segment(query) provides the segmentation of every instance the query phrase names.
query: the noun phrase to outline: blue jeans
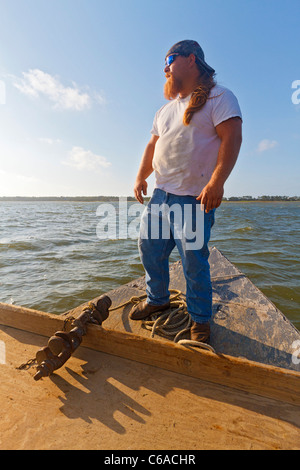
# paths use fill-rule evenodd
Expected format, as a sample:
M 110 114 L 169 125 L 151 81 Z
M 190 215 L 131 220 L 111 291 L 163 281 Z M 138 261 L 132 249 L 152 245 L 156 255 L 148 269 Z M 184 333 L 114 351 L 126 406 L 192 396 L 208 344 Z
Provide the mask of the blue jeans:
M 161 305 L 169 301 L 169 256 L 176 245 L 181 257 L 186 283 L 186 293 L 187 309 L 192 319 L 198 323 L 206 323 L 212 317 L 212 291 L 210 275 L 210 268 L 208 260 L 209 255 L 208 244 L 212 227 L 214 223 L 214 209 L 208 213 L 200 210 L 200 203 L 194 196 L 178 196 L 156 188 L 151 199 L 142 216 L 139 243 L 139 248 L 141 259 L 146 275 L 146 284 L 147 302 L 151 305 Z

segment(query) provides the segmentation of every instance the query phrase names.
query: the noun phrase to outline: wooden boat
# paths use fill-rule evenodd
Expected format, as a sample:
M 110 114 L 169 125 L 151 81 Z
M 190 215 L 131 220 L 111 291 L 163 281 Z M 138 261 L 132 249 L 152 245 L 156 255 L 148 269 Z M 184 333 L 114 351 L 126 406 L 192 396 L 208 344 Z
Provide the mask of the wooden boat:
M 1 408 L 0 415 L 0 449 L 238 449 L 299 449 L 300 366 L 297 352 L 300 348 L 300 333 L 274 305 L 234 266 L 214 247 L 210 254 L 214 309 L 212 321 L 211 345 L 214 351 L 178 344 L 160 336 L 152 338 L 141 322 L 129 321 L 128 314 L 131 307 L 129 300 L 132 296 L 142 296 L 145 292 L 145 282 L 143 277 L 107 293 L 112 301 L 111 314 L 102 326 L 90 325 L 82 345 L 65 365 L 53 375 L 38 382 L 33 381 L 34 368 L 18 369 L 21 363 L 26 363 L 53 333 L 64 328 L 70 318 L 76 318 L 87 304 L 58 315 L 0 303 L 0 388 Z M 185 292 L 185 282 L 180 261 L 170 266 L 170 288 Z

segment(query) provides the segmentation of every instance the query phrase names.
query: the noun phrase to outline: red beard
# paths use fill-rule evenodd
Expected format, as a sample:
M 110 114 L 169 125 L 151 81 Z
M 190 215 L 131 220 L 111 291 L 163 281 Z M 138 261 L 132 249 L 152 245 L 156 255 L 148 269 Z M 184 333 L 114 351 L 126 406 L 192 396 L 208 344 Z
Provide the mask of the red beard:
M 166 76 L 167 80 L 164 86 L 164 95 L 167 100 L 171 100 L 176 98 L 178 95 L 181 89 L 181 82 L 180 80 L 175 78 L 171 75 L 170 76 Z

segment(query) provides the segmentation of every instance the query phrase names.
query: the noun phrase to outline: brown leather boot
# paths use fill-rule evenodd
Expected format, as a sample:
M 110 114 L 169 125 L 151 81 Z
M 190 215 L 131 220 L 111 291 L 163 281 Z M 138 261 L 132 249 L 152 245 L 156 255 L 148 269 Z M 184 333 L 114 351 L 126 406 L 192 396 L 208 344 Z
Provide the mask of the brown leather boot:
M 146 300 L 144 301 L 139 303 L 132 308 L 129 314 L 129 318 L 132 320 L 142 320 L 157 312 L 159 312 L 168 309 L 170 306 L 170 302 L 166 303 L 162 305 L 152 305 L 148 304 Z
M 210 323 L 208 322 L 203 324 L 194 322 L 193 320 L 190 332 L 191 338 L 191 340 L 209 344 L 210 338 Z

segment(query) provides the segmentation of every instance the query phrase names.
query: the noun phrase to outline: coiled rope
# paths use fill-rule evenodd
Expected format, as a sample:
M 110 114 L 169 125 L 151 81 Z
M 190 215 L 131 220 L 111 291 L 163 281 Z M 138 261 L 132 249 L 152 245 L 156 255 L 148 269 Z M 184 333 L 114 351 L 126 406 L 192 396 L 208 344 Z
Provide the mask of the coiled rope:
M 180 290 L 170 289 L 171 296 L 170 299 L 170 307 L 167 312 L 157 312 L 145 320 L 142 320 L 142 324 L 145 329 L 151 331 L 150 336 L 152 339 L 156 335 L 162 336 L 186 347 L 194 347 L 203 348 L 215 353 L 214 348 L 208 344 L 188 339 L 180 339 L 182 335 L 188 336 L 191 327 L 192 321 L 191 317 L 187 311 L 187 306 L 184 294 Z M 126 302 L 110 309 L 110 311 L 116 310 L 130 304 L 137 304 L 148 297 L 146 294 L 141 296 L 133 296 Z

